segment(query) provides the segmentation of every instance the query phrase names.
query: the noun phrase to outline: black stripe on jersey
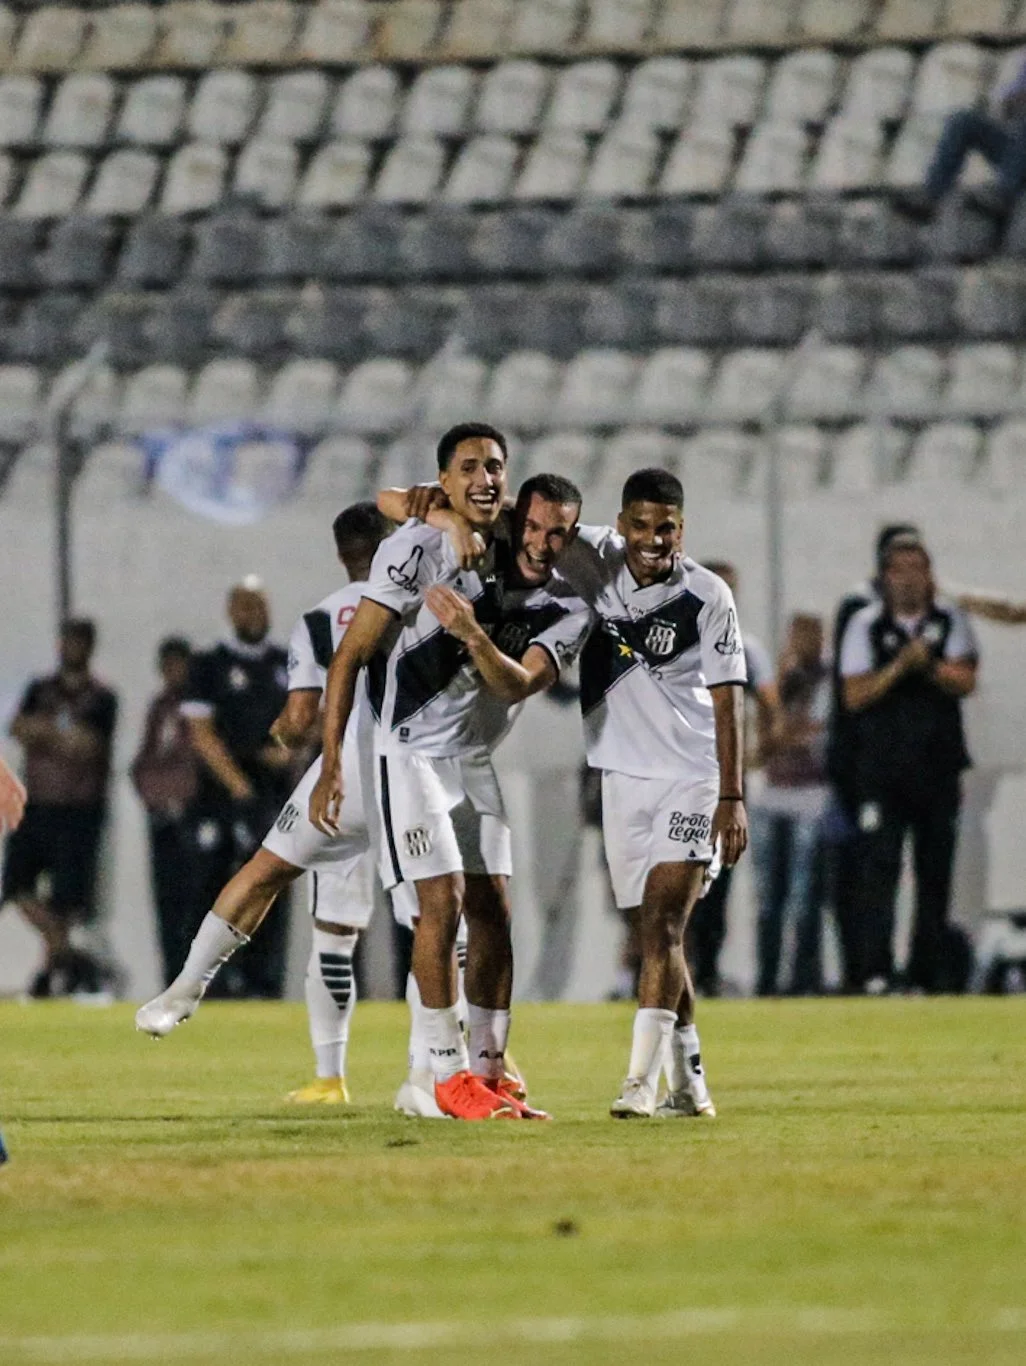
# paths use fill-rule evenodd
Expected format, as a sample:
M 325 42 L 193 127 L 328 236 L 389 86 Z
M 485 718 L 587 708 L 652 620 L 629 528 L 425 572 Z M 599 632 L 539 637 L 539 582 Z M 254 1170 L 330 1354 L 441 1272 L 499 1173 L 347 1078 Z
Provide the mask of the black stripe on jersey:
M 380 722 L 387 682 L 388 659 L 386 654 L 379 650 L 371 658 L 366 667 L 366 676 L 367 692 L 370 705 L 375 720 Z
M 661 604 L 637 619 L 619 618 L 604 620 L 585 645 L 581 658 L 581 706 L 584 715 L 593 709 L 622 677 L 638 666 L 663 667 L 699 643 L 698 617 L 705 603 L 688 589 L 677 597 Z
M 531 606 L 524 604 L 503 611 L 501 621 L 491 633 L 491 639 L 500 651 L 516 661 L 521 660 L 532 640 L 553 626 L 569 612 L 555 601 Z
M 317 915 L 319 894 L 318 879 L 317 872 L 311 871 L 312 889 L 312 897 L 311 914 L 314 919 Z
M 392 827 L 392 816 L 387 761 L 386 756 L 382 755 L 380 759 L 381 812 L 393 874 L 397 883 L 402 882 L 403 878 Z
M 303 614 L 312 647 L 315 663 L 322 668 L 329 669 L 334 653 L 334 648 L 332 643 L 331 620 L 328 612 L 322 609 L 315 609 Z

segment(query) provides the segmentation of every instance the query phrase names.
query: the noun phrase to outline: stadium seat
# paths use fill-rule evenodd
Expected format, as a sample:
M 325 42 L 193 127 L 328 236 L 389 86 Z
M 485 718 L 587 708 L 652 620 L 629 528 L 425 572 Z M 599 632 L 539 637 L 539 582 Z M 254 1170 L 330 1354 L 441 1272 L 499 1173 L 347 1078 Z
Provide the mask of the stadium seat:
M 521 149 L 512 138 L 496 134 L 484 134 L 468 140 L 459 152 L 446 182 L 442 195 L 445 201 L 458 204 L 478 204 L 499 203 L 509 197 Z
M 786 410 L 790 417 L 805 420 L 837 420 L 860 413 L 859 394 L 866 373 L 867 355 L 861 348 L 832 345 L 820 345 L 811 350 L 795 376 L 786 396 Z
M 698 421 L 703 413 L 712 367 L 711 359 L 705 351 L 696 348 L 668 347 L 657 350 L 642 365 L 633 400 L 631 418 L 636 423 L 673 423 L 688 424 Z
M 296 302 L 294 292 L 279 288 L 268 290 L 246 290 L 230 295 L 223 300 L 211 323 L 211 342 L 218 350 L 255 360 L 265 364 L 279 359 L 287 352 L 287 327 Z
M 520 432 L 538 431 L 549 424 L 561 369 L 557 361 L 542 352 L 522 350 L 507 355 L 494 367 L 483 401 L 483 409 L 500 428 L 508 427 Z
M 127 71 L 139 69 L 145 65 L 156 43 L 158 30 L 158 11 L 156 6 L 144 3 L 123 3 L 99 10 L 93 15 L 84 49 L 78 59 L 78 65 L 87 70 L 114 71 Z
M 709 411 L 718 418 L 733 421 L 757 421 L 770 419 L 774 406 L 780 398 L 781 383 L 784 372 L 785 358 L 781 352 L 755 348 L 746 348 L 728 354 L 722 362 L 710 389 L 709 398 Z
M 787 123 L 823 123 L 836 98 L 840 67 L 839 58 L 832 51 L 800 49 L 785 55 L 774 67 L 767 93 L 765 119 Z
M 990 433 L 986 447 L 989 486 L 996 493 L 1017 495 L 1021 489 L 1026 468 L 1026 420 L 1016 418 L 999 423 Z
M 959 197 L 948 197 L 935 220 L 920 237 L 920 247 L 926 260 L 932 262 L 975 262 L 990 258 L 996 250 L 1000 233 L 999 225 L 990 217 Z
M 433 197 L 443 175 L 446 157 L 445 145 L 440 139 L 428 136 L 410 135 L 397 139 L 387 154 L 377 177 L 373 190 L 373 198 L 382 203 L 424 204 Z
M 694 67 L 685 59 L 674 55 L 650 58 L 634 67 L 628 76 L 623 93 L 620 117 L 622 123 L 667 132 L 676 131 L 683 125 L 694 77 Z
M 703 64 L 699 72 L 693 107 L 693 121 L 698 124 L 724 124 L 730 127 L 748 127 L 755 121 L 765 86 L 767 65 L 761 58 L 743 55 L 734 55 L 718 58 Z
M 383 291 L 375 295 L 363 321 L 364 330 L 373 351 L 380 355 L 408 357 L 416 361 L 425 361 L 435 354 L 449 338 L 452 329 L 453 313 L 451 300 L 431 290 Z
M 186 121 L 186 133 L 197 141 L 226 146 L 236 146 L 244 141 L 254 120 L 258 97 L 258 81 L 250 72 L 220 69 L 207 72 L 200 80 L 190 106 Z
M 43 96 L 43 83 L 35 76 L 0 76 L 0 147 L 27 146 L 34 144 Z
M 311 70 L 290 72 L 273 78 L 269 83 L 266 102 L 256 128 L 256 135 L 260 137 L 302 143 L 313 141 L 320 133 L 330 92 L 330 84 L 324 71 Z
M 735 301 L 729 289 L 715 279 L 699 277 L 688 281 L 667 280 L 661 282 L 654 313 L 656 334 L 660 342 L 676 346 L 719 346 L 730 333 L 730 315 Z
M 941 129 L 942 116 L 936 114 L 928 115 L 918 114 L 905 120 L 892 147 L 884 175 L 885 182 L 892 187 L 921 187 L 936 148 Z
M 788 501 L 797 501 L 809 497 L 825 484 L 828 465 L 829 440 L 822 428 L 810 425 L 784 425 L 771 434 L 757 456 L 755 468 L 749 472 L 744 491 L 750 496 L 759 493 L 764 494 L 769 461 L 772 452 L 778 460 L 782 490 Z
M 620 122 L 611 126 L 598 145 L 580 191 L 583 197 L 613 200 L 645 196 L 648 192 L 660 149 L 658 136 L 654 130 Z
M 465 421 L 481 410 L 481 401 L 488 375 L 488 368 L 485 362 L 469 355 L 444 350 L 424 366 L 418 379 L 418 392 L 420 397 L 419 414 L 429 430 L 443 431 L 458 422 Z
M 364 54 L 371 30 L 373 8 L 364 0 L 321 0 L 306 8 L 306 20 L 296 44 L 296 57 L 300 62 L 337 64 L 353 62 Z
M 103 145 L 111 119 L 116 93 L 114 83 L 109 76 L 99 73 L 79 73 L 65 77 L 58 86 L 41 131 L 41 140 L 46 146 L 95 148 Z
M 227 9 L 210 0 L 172 0 L 160 6 L 160 21 L 163 31 L 154 60 L 155 65 L 175 69 L 205 69 L 212 65 L 224 41 L 227 23 Z
M 685 482 L 685 487 L 701 488 L 706 498 L 735 499 L 740 491 L 745 473 L 755 460 L 758 444 L 754 438 L 736 429 L 727 427 L 715 427 L 699 431 L 682 443 L 679 470 Z
M 89 162 L 81 153 L 70 151 L 54 151 L 41 156 L 31 165 L 18 198 L 10 211 L 16 217 L 44 219 L 64 217 L 75 208 L 89 172 Z
M 624 210 L 620 214 L 620 243 L 625 262 L 636 269 L 675 273 L 687 272 L 693 265 L 690 244 L 694 207 L 686 202 L 669 200 L 654 207 Z
M 370 66 L 358 70 L 342 84 L 331 116 L 331 131 L 338 136 L 377 139 L 387 137 L 392 131 L 398 114 L 399 82 L 397 74 L 392 68 L 381 66 Z
M 147 470 L 144 455 L 135 441 L 99 439 L 102 428 L 87 439 L 97 442 L 88 451 L 76 482 L 76 496 L 88 508 L 101 514 L 115 508 L 119 501 L 141 500 L 147 493 Z M 72 425 L 73 434 L 77 430 L 81 440 L 95 425 L 98 418 L 111 413 L 112 396 L 98 395 L 99 400 L 106 402 L 106 408 L 85 407 L 75 415 Z
M 0 3 L 0 67 L 7 68 L 13 63 L 14 41 L 18 25 L 18 21 L 12 8 L 7 3 Z
M 1026 279 L 1020 269 L 991 266 L 983 270 L 969 270 L 961 273 L 955 311 L 960 331 L 970 338 L 993 339 L 1018 339 L 1026 328 Z
M 732 0 L 727 12 L 724 36 L 729 43 L 743 45 L 776 45 L 785 43 L 790 35 L 798 0 Z
M 106 347 L 106 361 L 120 370 L 137 369 L 150 363 L 155 357 L 154 335 L 150 324 L 155 305 L 152 294 L 109 290 L 97 295 L 76 321 L 74 339 L 81 351 L 87 351 L 98 342 Z
M 906 431 L 889 422 L 876 421 L 855 425 L 840 433 L 835 440 L 831 454 L 831 488 L 837 493 L 858 494 L 871 492 L 882 483 L 893 481 L 901 467 L 909 444 L 909 435 Z
M 473 242 L 473 256 L 487 274 L 495 276 L 534 276 L 547 273 L 541 252 L 542 243 L 557 220 L 552 210 L 532 207 L 515 209 L 482 218 Z
M 946 421 L 926 426 L 913 441 L 903 472 L 905 483 L 948 489 L 971 482 L 977 474 L 984 451 L 983 434 L 979 427 L 967 422 Z
M 474 95 L 476 76 L 471 67 L 458 65 L 442 65 L 425 68 L 416 79 L 405 99 L 400 119 L 400 128 L 406 135 L 421 136 L 456 137 L 465 131 L 470 106 Z
M 768 207 L 757 199 L 728 199 L 696 209 L 692 224 L 690 252 L 696 266 L 709 270 L 751 270 L 759 264 L 769 211 Z
M 83 306 L 80 296 L 75 293 L 50 290 L 27 302 L 6 337 L 7 356 L 12 360 L 52 366 L 75 358 L 79 351 L 74 338 L 75 325 Z
M 640 47 L 646 38 L 657 6 L 650 0 L 588 0 L 583 30 L 579 42 L 579 47 L 607 51 L 632 51 Z
M 976 0 L 970 5 L 949 3 L 943 23 L 943 32 L 952 37 L 986 35 L 1001 36 L 1008 30 L 1008 20 L 1015 14 L 1016 5 L 1010 11 L 1007 0 Z
M 209 362 L 199 371 L 187 403 L 187 425 L 196 428 L 231 421 L 254 418 L 258 407 L 259 380 L 255 365 L 248 361 L 237 359 L 216 359 Z
M 441 0 L 395 0 L 385 10 L 379 22 L 376 37 L 376 47 L 381 56 L 387 60 L 416 60 L 425 57 L 438 35 L 442 17 Z
M 674 141 L 657 184 L 657 193 L 663 195 L 716 195 L 723 190 L 731 171 L 734 152 L 734 140 L 731 130 L 721 124 L 700 124 L 690 128 Z
M 570 361 L 581 348 L 584 318 L 588 309 L 590 293 L 586 286 L 566 283 L 527 292 L 518 313 L 512 320 L 520 345 L 527 349 L 541 350 L 561 360 Z
M 176 141 L 182 127 L 186 105 L 186 91 L 184 81 L 177 76 L 152 76 L 133 83 L 129 88 L 122 106 L 115 133 L 115 140 L 148 147 L 168 147 Z
M 803 279 L 778 279 L 762 278 L 756 288 L 742 288 L 731 315 L 732 338 L 740 345 L 797 345 L 808 329 L 813 309 L 813 293 L 811 285 Z
M 768 264 L 790 267 L 824 267 L 832 265 L 836 258 L 840 221 L 840 205 L 831 201 L 784 200 L 772 206 L 762 241 L 762 249 Z
M 620 86 L 620 73 L 615 63 L 601 59 L 572 63 L 564 68 L 557 78 L 543 122 L 544 130 L 564 130 L 589 133 L 599 133 L 604 129 Z
M 82 205 L 82 213 L 105 217 L 137 217 L 149 204 L 161 169 L 159 160 L 153 154 L 136 149 L 124 149 L 110 153 L 100 164 L 91 187 Z
M 879 198 L 851 200 L 844 204 L 840 217 L 837 238 L 837 255 L 839 263 L 846 266 L 910 265 L 918 254 L 918 239 L 915 226 Z
M 844 344 L 866 344 L 876 341 L 880 334 L 881 295 L 886 287 L 886 281 L 870 274 L 829 274 L 821 280 L 818 292 L 818 304 L 814 317 L 814 325 L 828 341 Z
M 259 221 L 251 209 L 240 205 L 227 207 L 204 217 L 196 226 L 193 253 L 188 272 L 190 277 L 201 282 L 246 285 L 256 279 L 261 247 L 261 233 Z
M 954 310 L 956 281 L 950 273 L 940 270 L 929 270 L 891 278 L 882 292 L 879 320 L 887 336 L 909 340 L 946 340 L 955 330 L 955 315 Z
M 885 0 L 875 21 L 875 36 L 883 41 L 918 39 L 922 40 L 933 36 L 938 30 L 948 0 Z
M 94 288 L 103 283 L 107 274 L 114 235 L 113 226 L 107 219 L 71 215 L 55 225 L 46 251 L 38 258 L 37 269 L 41 279 L 51 288 Z
M 288 320 L 287 331 L 290 342 L 299 356 L 330 359 L 343 364 L 350 364 L 366 354 L 367 346 L 363 331 L 363 322 L 369 308 L 369 301 L 365 292 L 346 288 L 334 288 L 310 284 L 300 292 L 296 308 Z
M 883 356 L 877 361 L 866 390 L 867 412 L 897 417 L 914 417 L 929 416 L 937 411 L 945 370 L 944 360 L 936 350 L 923 346 L 905 346 Z
M 637 362 L 626 353 L 611 349 L 586 349 L 573 358 L 566 367 L 553 412 L 553 424 L 572 427 L 611 426 L 623 422 L 630 410 L 631 396 L 637 370 Z
M 374 460 L 371 446 L 361 439 L 334 435 L 325 438 L 310 451 L 306 464 L 300 497 L 314 501 L 319 508 L 328 503 L 334 506 L 347 504 L 366 496 L 370 488 L 370 474 Z
M 733 188 L 740 193 L 765 194 L 797 191 L 802 187 L 808 146 L 808 138 L 803 128 L 794 123 L 775 123 L 763 120 L 752 132 L 737 172 Z
M 0 365 L 0 442 L 24 444 L 38 434 L 42 417 L 41 373 L 32 365 Z
M 257 137 L 247 143 L 236 160 L 233 188 L 237 195 L 250 197 L 266 209 L 277 209 L 291 203 L 298 175 L 299 155 L 295 144 L 283 140 Z
M 573 41 L 581 18 L 581 0 L 520 0 L 513 10 L 513 19 L 509 34 L 509 47 L 512 52 L 557 55 L 564 53 Z
M 971 344 L 954 348 L 950 358 L 950 372 L 944 395 L 944 406 L 952 416 L 986 415 L 991 416 L 1008 411 L 1016 394 L 1022 369 L 1019 355 L 1013 347 L 999 344 Z
M 86 30 L 86 16 L 81 9 L 60 5 L 43 5 L 30 12 L 21 30 L 11 70 L 37 73 L 66 71 L 73 63 L 82 45 Z
M 923 115 L 943 115 L 960 108 L 972 108 L 977 105 L 984 90 L 990 65 L 988 54 L 981 48 L 966 42 L 940 43 L 926 53 L 917 71 L 911 101 L 912 112 Z
M 679 438 L 661 431 L 629 428 L 610 437 L 604 444 L 600 453 L 601 466 L 596 480 L 589 478 L 587 494 L 588 498 L 589 517 L 593 516 L 589 509 L 598 506 L 603 515 L 613 520 L 620 509 L 622 487 L 627 477 L 638 469 L 656 467 L 672 471 L 680 469 L 682 444 Z
M 621 222 L 617 210 L 610 205 L 583 205 L 554 220 L 541 245 L 542 258 L 554 275 L 573 274 L 607 276 L 614 275 L 623 263 L 620 239 Z
M 36 257 L 43 228 L 36 220 L 20 220 L 4 215 L 0 220 L 0 288 L 18 290 L 25 290 L 37 287 L 39 282 L 36 271 Z
M 830 43 L 842 41 L 860 34 L 866 28 L 870 14 L 870 0 L 804 0 L 797 21 L 797 30 L 806 41 Z
M 153 339 L 155 354 L 160 358 L 190 367 L 196 367 L 206 359 L 209 352 L 210 328 L 222 298 L 220 291 L 201 284 L 187 283 L 168 292 L 154 295 L 153 310 L 146 323 L 147 334 Z
M 126 285 L 168 287 L 181 277 L 187 248 L 191 235 L 189 225 L 180 219 L 155 215 L 148 215 L 137 220 L 131 227 L 120 254 L 117 267 L 117 281 Z
M 315 277 L 320 274 L 323 249 L 333 230 L 332 220 L 316 211 L 304 211 L 270 217 L 264 225 L 258 271 L 261 280 L 273 282 L 284 280 Z
M 915 60 L 911 53 L 901 48 L 880 47 L 869 50 L 852 62 L 840 109 L 840 116 L 846 120 L 885 122 L 899 120 L 906 110 L 912 85 Z
M 250 3 L 236 3 L 231 6 L 229 18 L 229 31 L 222 57 L 222 61 L 247 66 L 266 66 L 283 62 L 293 42 L 297 19 L 302 11 L 287 0 L 250 0 Z
M 577 196 L 585 174 L 588 155 L 588 146 L 583 135 L 569 130 L 543 134 L 528 152 L 513 192 L 515 200 L 570 200 Z
M 589 291 L 587 304 L 581 320 L 582 344 L 589 347 L 608 347 L 645 353 L 660 342 L 652 323 L 659 295 L 659 282 L 643 276 L 617 280 L 611 284 L 593 288 Z
M 653 44 L 658 48 L 694 48 L 699 49 L 716 47 L 720 41 L 724 18 L 725 0 L 664 0 L 657 20 Z
M 296 202 L 300 207 L 324 209 L 347 207 L 362 197 L 367 185 L 372 157 L 370 147 L 365 143 L 350 139 L 342 139 L 322 145 L 310 161 L 296 194 Z
M 184 144 L 168 162 L 160 203 L 161 212 L 168 215 L 198 213 L 211 209 L 221 197 L 227 162 L 223 148 L 196 142 Z
M 473 240 L 477 225 L 477 217 L 460 209 L 436 205 L 425 212 L 413 216 L 406 221 L 398 245 L 398 268 L 406 278 L 416 280 L 445 279 L 461 282 L 481 273 L 473 255 Z
M 551 82 L 550 73 L 539 62 L 524 59 L 501 62 L 484 73 L 480 84 L 473 125 L 482 132 L 526 135 L 536 131 Z
M 883 144 L 883 132 L 880 123 L 849 119 L 842 115 L 833 119 L 827 127 L 811 168 L 810 185 L 815 189 L 838 191 L 859 190 L 877 186 L 881 178 L 881 155 Z
M 595 468 L 599 455 L 599 443 L 594 435 L 582 432 L 564 431 L 543 436 L 532 443 L 526 453 L 526 470 L 529 475 L 556 471 L 575 482 L 584 490 L 588 489 L 592 472 Z
M 382 435 L 397 431 L 407 423 L 411 414 L 413 370 L 405 360 L 377 358 L 362 363 L 353 370 L 344 383 L 335 411 L 333 421 L 341 431 L 369 435 Z
M 446 56 L 456 58 L 471 58 L 494 57 L 507 49 L 507 35 L 515 0 L 454 0 L 441 49 Z
M 120 381 L 111 367 L 105 364 L 93 369 L 82 386 L 84 361 L 74 360 L 64 367 L 63 371 L 54 376 L 51 392 L 70 383 L 80 386 L 71 406 L 69 417 L 69 434 L 74 439 L 90 443 L 98 441 L 102 435 L 110 430 L 116 412 Z M 88 469 L 92 459 L 90 454 L 82 474 Z M 77 495 L 81 496 L 82 484 L 76 484 Z
M 379 281 L 393 279 L 402 274 L 399 251 L 402 223 L 399 213 L 388 205 L 351 214 L 334 224 L 324 238 L 316 272 L 324 279 L 342 281 Z

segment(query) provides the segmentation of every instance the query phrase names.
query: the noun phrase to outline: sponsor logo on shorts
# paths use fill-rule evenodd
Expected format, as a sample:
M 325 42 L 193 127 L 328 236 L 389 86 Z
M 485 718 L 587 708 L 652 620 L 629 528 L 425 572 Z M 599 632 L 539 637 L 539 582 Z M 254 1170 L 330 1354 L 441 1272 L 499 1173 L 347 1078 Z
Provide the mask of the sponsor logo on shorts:
M 276 822 L 276 829 L 283 834 L 288 834 L 294 829 L 301 815 L 299 808 L 294 804 L 290 802 L 281 811 Z
M 417 546 L 413 550 L 408 558 L 399 566 L 388 566 L 388 576 L 392 583 L 410 593 L 416 591 L 423 553 L 423 547 Z
M 707 842 L 711 832 L 711 817 L 703 814 L 691 814 L 679 811 L 675 811 L 670 814 L 668 835 L 669 839 L 686 844 Z
M 413 858 L 423 857 L 430 853 L 432 848 L 432 841 L 430 832 L 426 827 L 420 826 L 406 830 L 403 836 L 404 844 L 408 857 Z
M 645 643 L 646 649 L 652 654 L 659 657 L 664 657 L 672 654 L 676 644 L 676 626 L 672 623 L 657 619 L 652 624 L 646 636 Z

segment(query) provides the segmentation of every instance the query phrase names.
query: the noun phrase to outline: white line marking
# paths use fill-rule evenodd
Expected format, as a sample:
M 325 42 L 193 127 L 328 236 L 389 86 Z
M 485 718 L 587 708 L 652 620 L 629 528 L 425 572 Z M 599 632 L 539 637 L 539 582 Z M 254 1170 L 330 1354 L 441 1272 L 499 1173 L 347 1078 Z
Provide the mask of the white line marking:
M 42 1362 L 55 1366 L 60 1363 L 172 1361 L 211 1357 L 237 1360 L 268 1357 L 282 1359 L 315 1352 L 406 1351 L 449 1347 L 464 1338 L 470 1324 L 464 1321 L 394 1323 L 372 1322 L 311 1330 L 254 1329 L 173 1333 L 14 1337 L 0 1337 L 0 1359 L 4 1364 Z M 696 1308 L 649 1316 L 592 1316 L 521 1318 L 488 1325 L 492 1340 L 544 1344 L 584 1341 L 668 1340 L 687 1335 L 743 1331 L 789 1335 L 844 1335 L 899 1331 L 916 1332 L 919 1326 L 902 1322 L 896 1315 L 871 1308 L 854 1309 L 808 1306 L 789 1309 Z M 952 1325 L 968 1331 L 1019 1332 L 1026 1323 L 1026 1309 L 997 1310 L 984 1323 Z

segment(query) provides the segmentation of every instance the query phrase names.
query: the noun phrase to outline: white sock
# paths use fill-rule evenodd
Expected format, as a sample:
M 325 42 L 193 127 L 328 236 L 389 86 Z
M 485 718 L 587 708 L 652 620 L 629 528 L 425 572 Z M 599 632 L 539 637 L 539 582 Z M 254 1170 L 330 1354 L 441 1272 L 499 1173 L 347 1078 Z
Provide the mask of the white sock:
M 489 1009 L 468 1004 L 469 1032 L 469 1054 L 472 1070 L 476 1075 L 486 1078 L 497 1078 L 502 1076 L 504 1071 L 504 1054 L 510 1026 L 510 1011 Z
M 459 1072 L 469 1070 L 469 1061 L 467 1047 L 459 1022 L 457 1007 L 433 1008 L 422 1006 L 425 1035 L 428 1043 L 431 1070 L 436 1081 L 445 1081 Z
M 431 1058 L 424 1017 L 424 1010 L 416 980 L 411 971 L 407 978 L 406 998 L 410 1012 L 410 1029 L 408 1059 L 410 1074 L 431 1074 Z
M 665 1068 L 669 1091 L 678 1091 L 684 1087 L 686 1078 L 687 1059 L 700 1056 L 700 1047 L 697 1027 L 692 1024 L 685 1026 L 678 1026 L 673 1031 L 670 1047 L 666 1054 Z
M 353 967 L 353 957 L 358 939 L 357 933 L 339 935 L 315 928 L 306 977 L 305 990 L 311 1041 L 316 1060 L 316 1074 L 319 1078 L 344 1077 L 350 1022 L 357 998 L 357 993 Z
M 249 936 L 242 933 L 211 911 L 206 914 L 192 942 L 185 964 L 168 991 L 173 995 L 178 988 L 184 988 L 187 993 L 202 992 L 216 974 L 219 968 L 242 945 L 249 942 Z
M 677 1017 L 674 1011 L 655 1008 L 638 1008 L 634 1019 L 632 1048 L 628 1072 L 630 1078 L 648 1080 L 653 1086 L 657 1083 Z

